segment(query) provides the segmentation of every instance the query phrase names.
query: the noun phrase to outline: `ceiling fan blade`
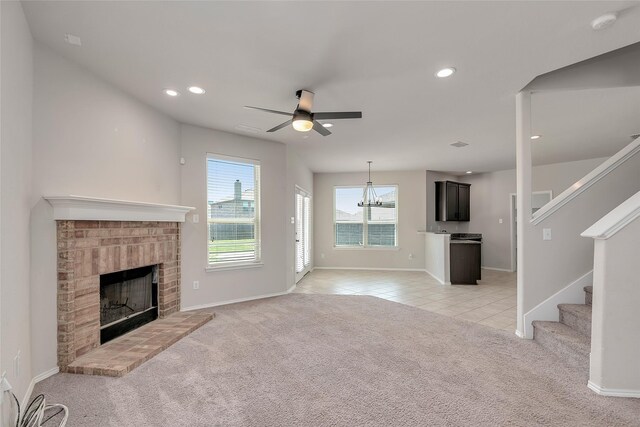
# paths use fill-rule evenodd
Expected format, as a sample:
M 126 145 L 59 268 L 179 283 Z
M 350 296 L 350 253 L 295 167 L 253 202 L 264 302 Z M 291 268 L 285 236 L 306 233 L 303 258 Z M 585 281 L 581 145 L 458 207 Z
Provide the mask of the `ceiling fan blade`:
M 319 133 L 324 136 L 327 136 L 331 134 L 331 132 L 320 124 L 320 123 L 314 120 L 313 123 L 313 130 L 317 131 Z
M 314 120 L 320 120 L 341 119 L 358 119 L 362 118 L 362 112 L 317 112 L 313 114 Z
M 283 115 L 292 116 L 292 113 L 285 112 L 274 110 L 257 107 L 249 106 L 244 106 L 244 108 L 258 110 L 271 113 Z
M 274 132 L 283 128 L 291 124 L 292 120 L 288 120 L 283 123 L 276 126 L 266 131 L 269 132 Z
M 313 103 L 314 93 L 309 91 L 304 90 L 300 90 L 298 109 L 305 110 L 303 111 L 311 112 L 312 110 Z

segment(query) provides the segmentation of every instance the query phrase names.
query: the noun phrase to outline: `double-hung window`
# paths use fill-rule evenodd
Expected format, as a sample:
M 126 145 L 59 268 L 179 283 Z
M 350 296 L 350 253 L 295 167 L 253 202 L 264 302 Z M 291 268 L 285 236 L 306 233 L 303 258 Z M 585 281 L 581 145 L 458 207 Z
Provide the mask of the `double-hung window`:
M 256 263 L 260 262 L 260 166 L 258 161 L 254 160 L 207 154 L 207 218 L 208 228 L 207 261 L 209 267 L 220 267 Z
M 391 185 L 384 186 L 376 186 L 375 190 L 382 201 L 382 207 L 359 207 L 358 203 L 362 200 L 364 187 L 360 186 L 352 187 L 334 187 L 334 241 L 335 247 L 397 247 L 397 199 L 398 187 Z

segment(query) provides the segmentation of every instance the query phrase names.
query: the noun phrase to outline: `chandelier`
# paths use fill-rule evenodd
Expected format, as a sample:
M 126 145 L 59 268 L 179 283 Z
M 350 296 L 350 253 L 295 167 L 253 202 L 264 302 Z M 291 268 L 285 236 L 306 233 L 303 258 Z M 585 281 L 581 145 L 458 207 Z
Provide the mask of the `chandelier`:
M 359 207 L 382 207 L 383 203 L 381 198 L 376 194 L 374 187 L 371 180 L 371 165 L 372 161 L 368 161 L 369 174 L 369 178 L 366 184 L 361 201 L 357 203 Z

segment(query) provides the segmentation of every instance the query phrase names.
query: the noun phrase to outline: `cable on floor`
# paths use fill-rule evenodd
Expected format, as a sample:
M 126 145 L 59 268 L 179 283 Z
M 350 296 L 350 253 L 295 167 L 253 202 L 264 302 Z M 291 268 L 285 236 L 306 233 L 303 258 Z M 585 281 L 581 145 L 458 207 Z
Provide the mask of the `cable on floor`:
M 60 413 L 64 413 L 63 417 L 58 427 L 65 427 L 68 418 L 69 412 L 68 408 L 64 405 L 60 404 L 55 404 L 47 405 L 44 395 L 42 394 L 37 395 L 26 408 L 24 414 L 22 414 L 19 402 L 13 391 L 12 394 L 17 406 L 17 410 L 16 427 L 43 427 L 49 421 Z

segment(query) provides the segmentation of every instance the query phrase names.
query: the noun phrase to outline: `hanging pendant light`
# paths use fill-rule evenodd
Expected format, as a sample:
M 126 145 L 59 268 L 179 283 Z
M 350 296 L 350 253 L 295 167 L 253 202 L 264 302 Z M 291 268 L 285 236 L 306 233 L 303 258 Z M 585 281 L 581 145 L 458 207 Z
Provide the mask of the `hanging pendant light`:
M 368 161 L 369 175 L 369 179 L 366 184 L 361 201 L 358 204 L 359 207 L 380 207 L 383 205 L 382 200 L 376 193 L 373 185 L 371 179 L 371 165 L 372 161 Z

